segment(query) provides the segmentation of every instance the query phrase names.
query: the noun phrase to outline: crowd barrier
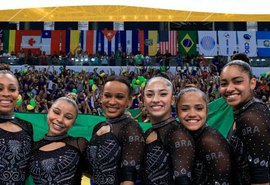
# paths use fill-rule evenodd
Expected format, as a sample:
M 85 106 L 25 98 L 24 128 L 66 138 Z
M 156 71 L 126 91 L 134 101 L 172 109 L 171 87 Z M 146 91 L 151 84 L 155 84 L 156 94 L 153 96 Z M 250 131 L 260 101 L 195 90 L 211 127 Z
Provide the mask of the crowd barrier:
M 111 70 L 112 70 L 116 73 L 114 74 L 118 74 L 122 71 L 120 70 L 127 70 L 128 67 L 130 70 L 131 71 L 136 71 L 137 66 L 121 66 L 123 67 L 117 66 L 66 66 L 66 69 L 68 69 L 72 70 L 76 72 L 80 72 L 83 70 L 87 72 L 93 72 L 95 67 L 96 68 L 98 73 L 102 70 L 106 73 L 107 73 Z M 252 67 L 253 74 L 258 77 L 262 74 L 266 74 L 266 73 L 270 72 L 270 67 Z M 55 66 L 51 67 L 47 66 L 35 66 L 35 69 L 39 70 L 44 68 L 48 68 L 50 71 L 55 70 L 59 72 L 64 67 L 62 66 Z M 15 66 L 10 66 L 10 67 L 13 72 L 17 69 L 19 71 L 23 69 L 25 69 L 30 66 L 24 65 L 13 65 Z M 169 69 L 170 72 L 174 75 L 177 73 L 176 68 L 175 66 L 171 66 Z M 161 69 L 160 68 L 159 66 L 151 66 L 151 68 L 157 69 Z

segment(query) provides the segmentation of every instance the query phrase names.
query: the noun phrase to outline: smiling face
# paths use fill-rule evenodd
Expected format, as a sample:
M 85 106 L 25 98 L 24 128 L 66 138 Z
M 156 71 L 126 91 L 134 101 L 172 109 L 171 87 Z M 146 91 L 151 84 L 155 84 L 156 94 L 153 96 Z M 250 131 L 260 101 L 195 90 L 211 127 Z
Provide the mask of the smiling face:
M 245 71 L 241 70 L 241 67 L 236 65 L 230 65 L 232 66 L 228 66 L 223 69 L 220 78 L 220 88 L 219 90 L 221 95 L 226 99 L 227 103 L 236 108 L 240 107 L 251 99 L 253 95 L 252 94 L 252 89 L 253 91 L 256 85 L 256 79 L 252 78 L 250 78 L 249 74 Z
M 17 100 L 19 95 L 19 89 L 18 82 L 16 78 L 10 74 L 6 73 L 1 73 L 0 76 L 0 114 L 13 114 L 14 108 L 16 105 Z
M 126 84 L 123 83 L 118 81 L 108 81 L 104 86 L 103 93 L 101 99 L 103 110 L 104 108 L 105 116 L 108 118 L 115 118 L 120 116 L 124 114 L 127 107 L 131 105 L 132 99 L 130 95 L 129 97 L 129 89 Z
M 182 95 L 178 101 L 177 106 L 177 114 L 180 119 L 181 124 L 189 130 L 191 131 L 195 131 L 199 129 L 205 125 L 206 124 L 207 112 L 207 104 L 203 97 L 201 93 L 195 92 L 186 92 L 186 93 Z
M 73 104 L 69 102 L 66 100 L 57 100 L 48 111 L 48 117 L 47 121 L 48 121 L 49 130 L 48 135 L 53 136 L 63 135 L 67 133 L 67 132 L 73 125 L 76 119 L 77 114 L 76 109 Z
M 161 78 L 156 78 L 151 80 L 147 83 L 147 84 L 144 91 L 144 103 L 145 107 L 150 115 L 150 119 L 153 124 L 163 121 L 171 117 L 171 106 L 172 106 L 174 102 L 174 98 L 172 94 L 172 86 L 166 81 Z

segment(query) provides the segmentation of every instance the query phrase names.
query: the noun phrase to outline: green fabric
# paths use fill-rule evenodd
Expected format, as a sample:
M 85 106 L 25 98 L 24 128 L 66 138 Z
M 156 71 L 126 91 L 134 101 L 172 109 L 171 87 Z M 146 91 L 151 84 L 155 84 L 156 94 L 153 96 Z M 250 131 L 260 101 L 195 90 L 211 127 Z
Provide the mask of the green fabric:
M 138 122 L 142 122 L 142 120 L 141 109 L 132 109 L 128 111 L 131 113 L 132 117 L 137 118 Z
M 231 106 L 227 104 L 223 98 L 220 98 L 208 104 L 209 109 L 207 123 L 210 126 L 215 128 L 220 131 L 223 136 L 226 137 L 233 123 L 234 118 L 233 117 L 233 110 Z M 70 129 L 69 134 L 76 137 L 80 136 L 90 140 L 94 126 L 98 123 L 105 120 L 105 117 L 99 116 L 95 116 L 83 114 L 79 114 L 74 126 Z M 23 113 L 15 113 L 16 117 L 26 120 L 32 123 L 34 131 L 34 140 L 36 141 L 43 137 L 47 132 L 48 128 L 46 118 L 47 120 L 47 114 Z M 139 122 L 139 123 L 144 131 L 151 127 L 150 123 Z M 27 179 L 26 185 L 33 185 L 32 179 L 31 177 Z M 137 115 L 137 110 L 132 110 L 131 113 L 133 115 Z
M 98 123 L 105 120 L 105 117 L 99 116 L 95 116 L 83 114 L 79 114 L 73 127 L 69 130 L 69 134 L 72 136 L 77 137 L 83 137 L 87 139 L 88 140 L 90 140 L 94 126 Z M 32 113 L 15 113 L 16 117 L 17 117 L 30 122 L 33 124 L 34 140 L 35 141 L 39 140 L 41 138 L 46 134 L 48 130 L 47 121 L 47 114 L 41 114 L 43 113 L 38 114 Z M 141 126 L 144 131 L 151 127 L 151 123 L 140 123 Z M 26 185 L 34 185 L 31 177 L 29 177 L 26 182 Z M 139 110 L 135 110 L 131 111 L 131 114 L 137 115 L 138 111 Z
M 69 130 L 69 134 L 72 136 L 77 137 L 83 137 L 87 139 L 88 140 L 90 140 L 93 128 L 98 123 L 105 120 L 105 117 L 100 116 L 96 116 L 83 114 L 79 114 L 77 118 L 73 127 Z M 33 124 L 34 140 L 35 141 L 39 140 L 41 138 L 46 134 L 48 130 L 47 121 L 47 114 L 39 113 L 41 114 L 29 113 L 15 113 L 16 117 L 17 117 L 30 122 Z M 149 128 L 150 128 L 151 124 L 149 123 L 140 123 L 144 131 Z M 131 114 L 137 115 L 138 111 L 139 110 L 134 110 L 130 112 L 132 113 Z
M 197 51 L 196 45 L 197 43 L 197 32 L 195 31 L 178 31 L 178 49 L 181 55 L 187 55 L 191 56 L 192 55 L 196 55 Z
M 226 138 L 230 129 L 232 126 L 234 121 L 233 110 L 232 106 L 228 105 L 224 98 L 220 98 L 208 104 L 209 111 L 208 114 L 207 123 L 208 125 L 215 128 Z

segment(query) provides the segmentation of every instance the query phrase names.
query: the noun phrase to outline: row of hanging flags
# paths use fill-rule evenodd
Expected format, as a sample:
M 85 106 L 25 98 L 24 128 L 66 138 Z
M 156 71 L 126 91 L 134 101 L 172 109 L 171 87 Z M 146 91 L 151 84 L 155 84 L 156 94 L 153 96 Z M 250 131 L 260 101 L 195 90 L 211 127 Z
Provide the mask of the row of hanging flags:
M 0 30 L 0 49 L 4 52 L 13 52 L 17 53 L 22 49 L 26 51 L 31 50 L 33 54 L 44 50 L 49 55 L 61 52 L 69 53 L 80 47 L 89 54 L 94 54 L 99 51 L 104 54 L 105 53 L 109 55 L 116 52 L 121 49 L 123 52 L 137 54 L 139 50 L 144 55 L 155 56 L 159 49 L 163 55 L 168 50 L 172 55 L 176 55 L 178 51 L 182 55 L 196 55 L 198 52 L 207 56 L 214 56 L 218 55 L 225 56 L 231 56 L 234 51 L 245 53 L 250 57 L 258 56 L 265 57 L 270 56 L 270 32 L 254 31 L 167 31 L 145 30 L 125 30 L 121 31 L 111 30 L 104 30 L 100 31 L 94 30 Z

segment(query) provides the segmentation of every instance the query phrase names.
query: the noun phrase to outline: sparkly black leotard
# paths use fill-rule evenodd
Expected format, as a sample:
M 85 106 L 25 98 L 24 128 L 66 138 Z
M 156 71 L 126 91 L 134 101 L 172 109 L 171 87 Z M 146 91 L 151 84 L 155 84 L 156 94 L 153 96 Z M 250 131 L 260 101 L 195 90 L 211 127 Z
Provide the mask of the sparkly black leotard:
M 234 173 L 236 184 L 245 185 L 264 183 L 268 183 L 270 180 L 269 172 L 270 144 L 270 115 L 269 110 L 266 105 L 260 102 L 256 99 L 252 99 L 242 107 L 234 111 L 235 120 L 236 128 L 232 133 L 232 134 L 229 138 L 233 151 L 234 165 Z
M 7 131 L 3 129 L 0 129 L 0 184 L 5 185 L 20 185 L 24 184 L 27 174 L 28 161 L 29 161 L 31 149 L 33 141 L 33 131 L 31 123 L 24 121 L 13 116 L 0 115 L 0 124 L 8 121 L 22 128 L 22 130 L 17 132 L 13 132 Z
M 81 184 L 81 179 L 83 170 L 86 165 L 84 164 L 86 145 L 87 147 L 87 141 L 83 138 L 76 138 L 66 135 L 61 136 L 46 136 L 42 139 L 34 144 L 34 148 L 30 160 L 30 172 L 36 185 L 47 185 L 51 184 L 58 185 L 76 185 Z M 39 148 L 54 142 L 61 142 L 65 143 L 65 146 L 54 150 L 48 151 L 44 151 Z
M 154 141 L 146 145 L 145 164 L 145 183 L 148 185 L 186 185 L 191 184 L 191 175 L 195 149 L 193 140 L 191 135 L 173 118 L 169 118 L 169 119 L 153 125 L 146 133 L 146 138 L 153 132 L 157 132 L 157 140 Z
M 135 182 L 140 169 L 143 158 L 145 141 L 144 141 L 142 129 L 136 121 L 126 115 L 124 115 L 119 118 L 109 119 L 96 125 L 93 131 L 93 135 L 87 148 L 87 155 L 93 175 L 95 185 L 118 185 L 124 181 L 131 181 Z M 95 134 L 101 127 L 106 125 L 110 125 L 110 132 L 99 136 Z
M 195 159 L 193 171 L 192 184 L 197 185 L 229 185 L 231 182 L 231 153 L 229 145 L 225 138 L 217 131 L 213 128 L 207 126 L 203 126 L 203 127 L 195 132 L 191 132 L 195 142 L 196 148 L 195 155 Z

